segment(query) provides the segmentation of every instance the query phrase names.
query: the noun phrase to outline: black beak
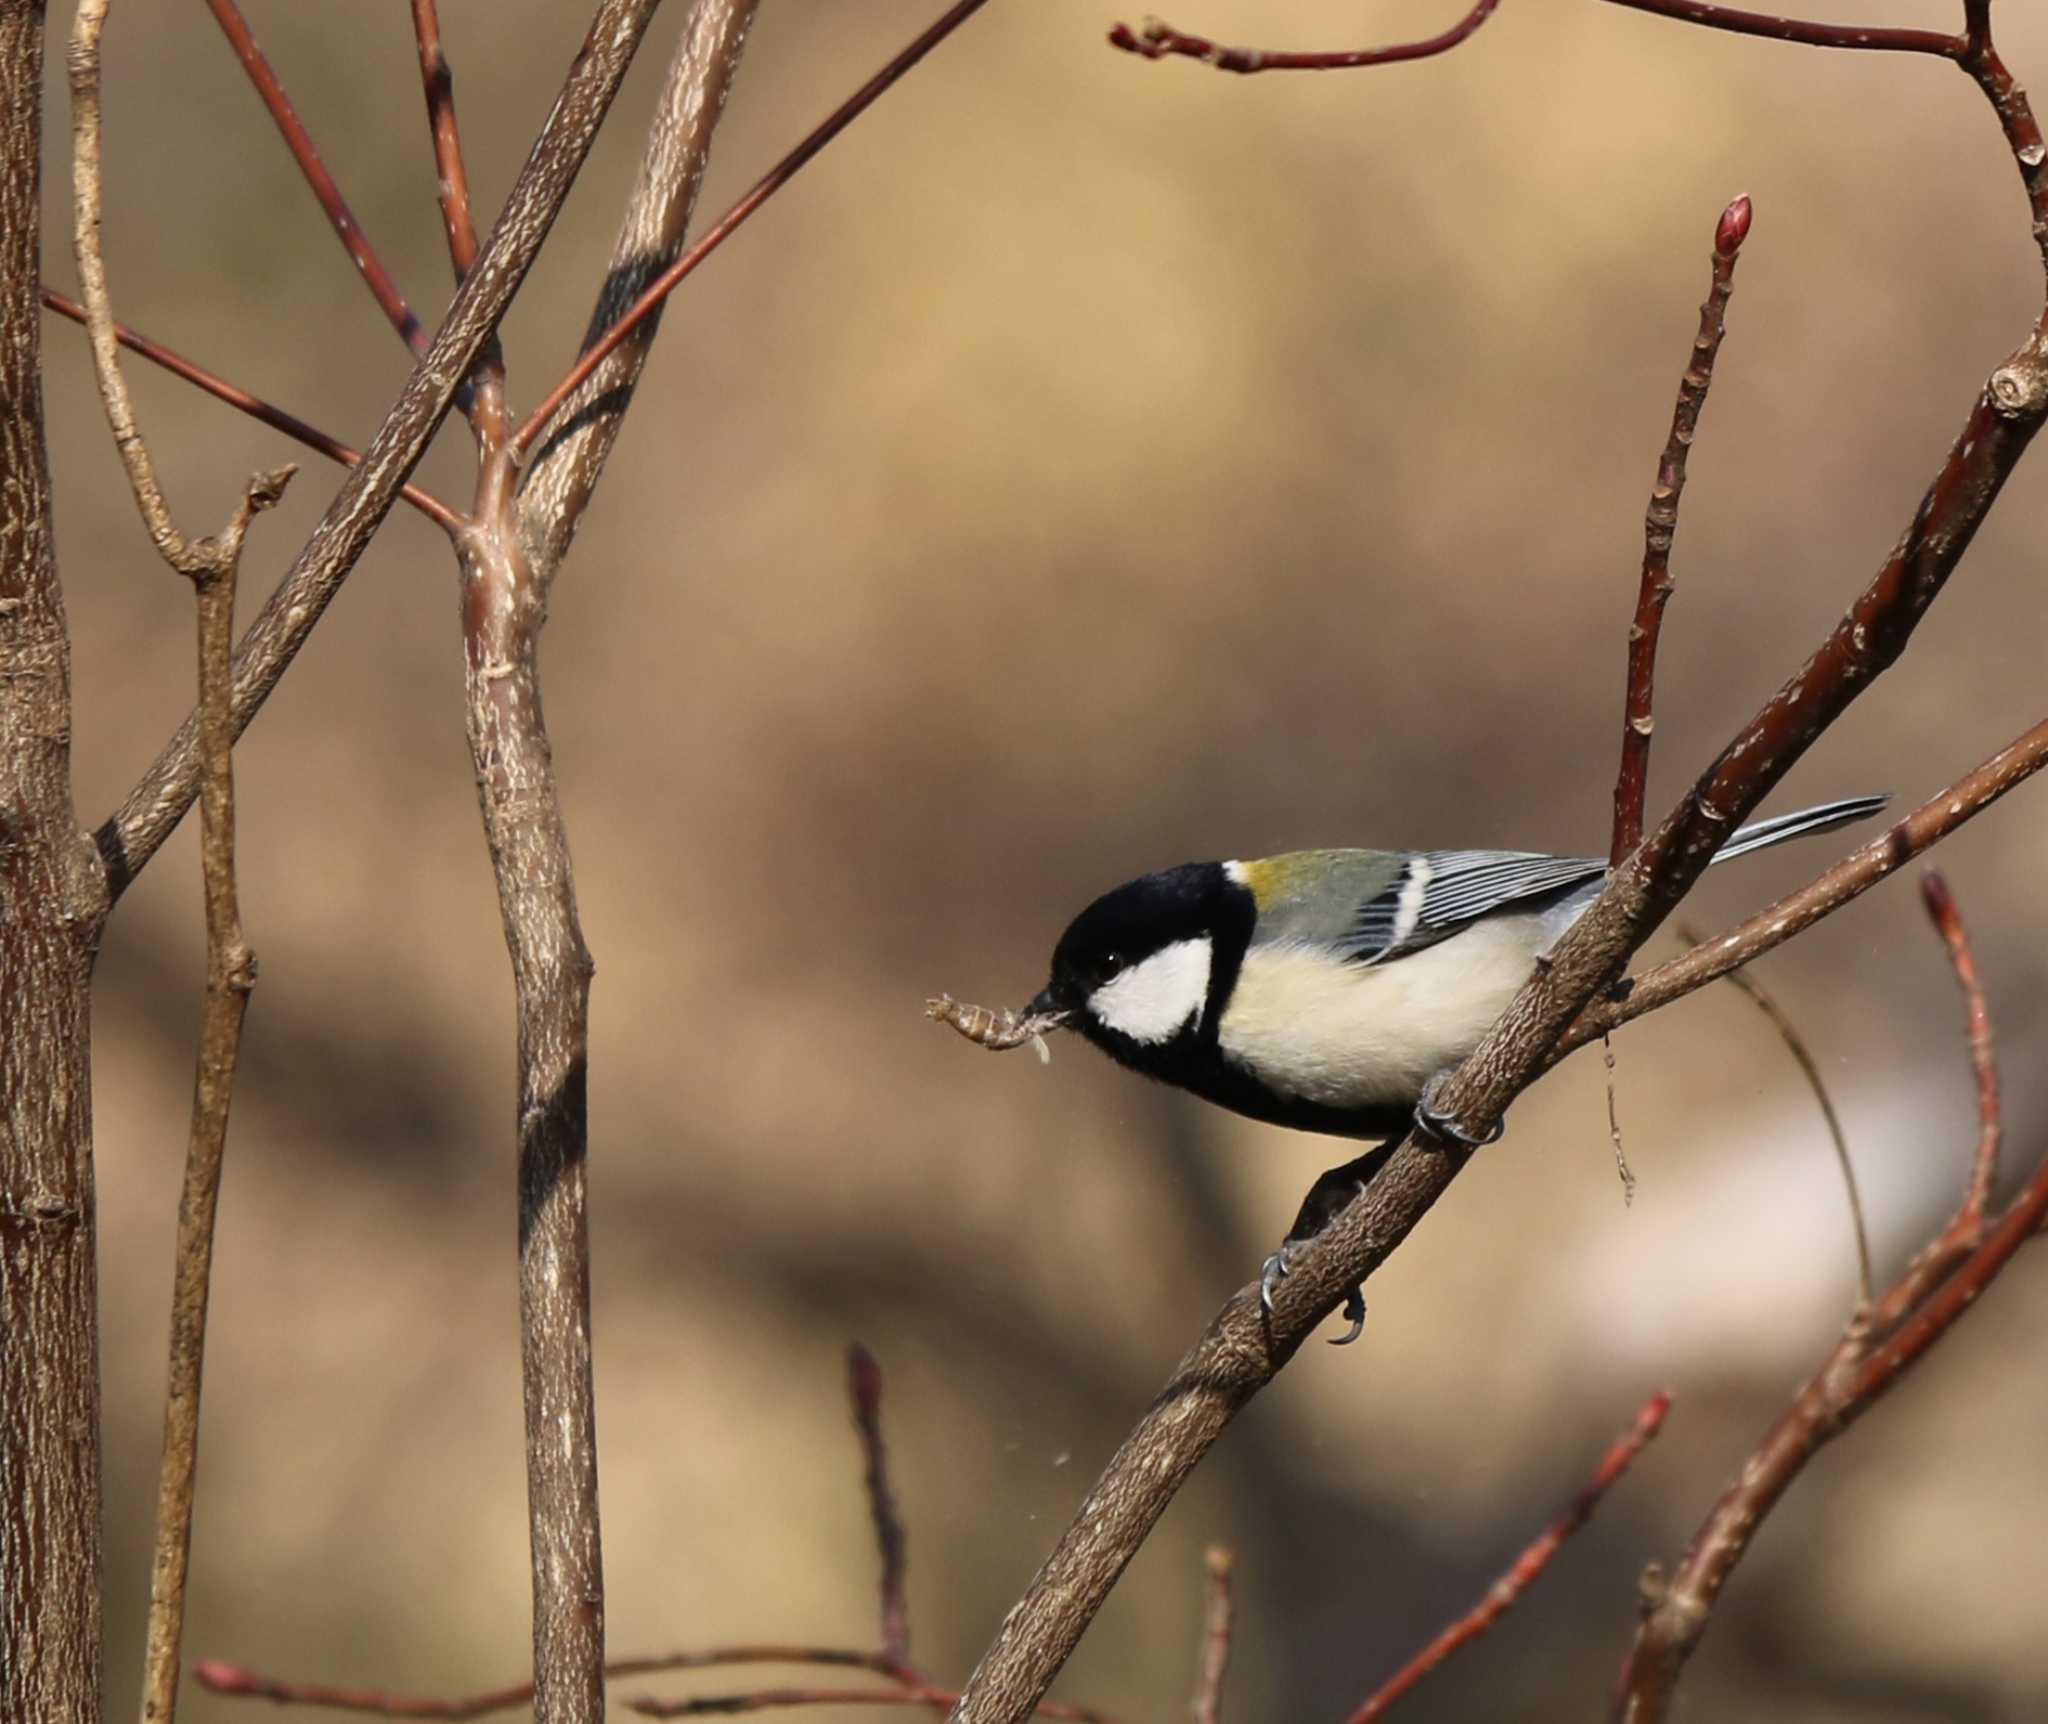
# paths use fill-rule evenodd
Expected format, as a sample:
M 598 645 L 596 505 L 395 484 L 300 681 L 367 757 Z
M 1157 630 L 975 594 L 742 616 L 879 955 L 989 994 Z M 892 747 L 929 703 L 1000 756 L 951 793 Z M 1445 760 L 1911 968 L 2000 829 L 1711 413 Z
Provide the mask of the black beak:
M 1050 985 L 1030 1001 L 1024 1009 L 1025 1015 L 1033 1016 L 1050 1015 L 1065 1015 L 1069 1009 L 1058 996 L 1054 987 Z

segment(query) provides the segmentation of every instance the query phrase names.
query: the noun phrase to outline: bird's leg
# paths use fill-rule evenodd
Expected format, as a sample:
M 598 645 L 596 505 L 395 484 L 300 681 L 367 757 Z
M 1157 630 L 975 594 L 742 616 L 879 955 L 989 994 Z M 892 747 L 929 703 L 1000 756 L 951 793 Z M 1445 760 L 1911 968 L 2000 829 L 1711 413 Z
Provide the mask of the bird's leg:
M 1266 1259 L 1261 1272 L 1260 1298 L 1269 1315 L 1272 1309 L 1273 1291 L 1289 1271 L 1292 1252 L 1319 1233 L 1363 1191 L 1388 1160 L 1400 1140 L 1396 1138 L 1322 1174 L 1312 1186 L 1279 1250 Z M 1352 1326 L 1344 1336 L 1334 1339 L 1333 1344 L 1349 1344 L 1362 1332 L 1365 1314 L 1362 1286 L 1354 1286 L 1347 1295 L 1342 1310 Z
M 1414 1109 L 1415 1124 L 1425 1133 L 1441 1142 L 1455 1143 L 1469 1149 L 1484 1147 L 1497 1141 L 1504 1134 L 1504 1119 L 1497 1117 L 1481 1126 L 1476 1132 L 1469 1130 L 1436 1103 L 1442 1086 L 1455 1068 L 1447 1068 L 1433 1075 L 1426 1083 Z

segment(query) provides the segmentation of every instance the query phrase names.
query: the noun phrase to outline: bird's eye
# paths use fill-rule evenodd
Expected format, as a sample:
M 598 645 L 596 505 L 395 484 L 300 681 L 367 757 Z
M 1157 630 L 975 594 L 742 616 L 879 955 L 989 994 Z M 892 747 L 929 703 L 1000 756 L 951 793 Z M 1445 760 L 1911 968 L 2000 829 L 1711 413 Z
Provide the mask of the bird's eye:
M 1105 983 L 1115 978 L 1125 968 L 1126 960 L 1119 951 L 1106 951 L 1100 957 L 1096 965 L 1098 983 Z

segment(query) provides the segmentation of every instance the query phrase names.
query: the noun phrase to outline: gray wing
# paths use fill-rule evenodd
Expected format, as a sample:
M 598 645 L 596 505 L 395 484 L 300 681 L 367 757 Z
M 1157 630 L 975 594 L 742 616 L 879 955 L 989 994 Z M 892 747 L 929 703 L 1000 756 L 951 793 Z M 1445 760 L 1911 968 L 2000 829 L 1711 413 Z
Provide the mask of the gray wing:
M 1562 894 L 1572 887 L 1597 880 L 1606 870 L 1603 860 L 1500 851 L 1442 851 L 1411 853 L 1324 851 L 1287 859 L 1299 870 L 1291 889 L 1261 906 L 1258 943 L 1301 941 L 1330 945 L 1360 965 L 1383 962 L 1429 946 L 1482 917 L 1508 905 Z

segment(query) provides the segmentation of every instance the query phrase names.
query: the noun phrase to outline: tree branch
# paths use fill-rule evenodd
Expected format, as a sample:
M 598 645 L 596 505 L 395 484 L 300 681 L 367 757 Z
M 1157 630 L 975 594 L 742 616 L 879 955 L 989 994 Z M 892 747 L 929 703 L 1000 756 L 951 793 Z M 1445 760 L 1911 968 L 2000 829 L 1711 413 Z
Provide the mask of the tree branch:
M 1157 19 L 1150 19 L 1137 31 L 1119 22 L 1108 34 L 1110 45 L 1150 60 L 1173 56 L 1195 58 L 1221 71 L 1248 74 L 1271 70 L 1330 70 L 1353 69 L 1428 58 L 1451 50 L 1473 35 L 1498 7 L 1499 0 L 1475 0 L 1468 14 L 1443 32 L 1425 39 L 1363 50 L 1291 51 L 1223 46 L 1202 37 L 1185 33 Z
M 385 316 L 417 359 L 426 357 L 430 340 L 338 187 L 234 0 L 205 0 L 235 52 L 337 236 Z
M 1897 546 L 1838 627 L 1738 735 L 1651 837 L 1609 875 L 1599 897 L 1524 986 L 1500 1021 L 1439 1093 L 1438 1104 L 1453 1120 L 1490 1121 L 1550 1063 L 1568 1027 L 1674 908 L 1729 833 L 1870 683 L 1895 661 L 1952 572 L 2048 411 L 2048 334 L 2040 324 L 1992 375 Z M 1118 1450 L 982 1659 L 952 1717 L 961 1724 L 1017 1724 L 1049 1684 L 1162 1511 L 1231 1419 L 1288 1361 L 1308 1333 L 1392 1253 L 1463 1168 L 1470 1151 L 1410 1134 L 1363 1194 L 1294 1257 L 1268 1322 L 1253 1283 L 1229 1301 Z M 2024 96 L 2012 87 L 2011 114 L 2026 118 Z M 2019 122 L 2000 111 L 2009 139 Z
M 1682 375 L 1669 434 L 1645 517 L 1645 547 L 1635 616 L 1628 635 L 1627 675 L 1620 761 L 1614 795 L 1615 811 L 1609 866 L 1617 865 L 1641 842 L 1654 718 L 1654 672 L 1662 618 L 1674 586 L 1669 567 L 1689 454 L 1725 328 L 1725 311 L 1732 289 L 1734 268 L 1752 219 L 1752 201 L 1741 195 L 1726 207 L 1716 225 L 1709 294 L 1702 306 L 1690 364 Z
M 108 906 L 104 879 L 74 813 L 71 771 L 73 720 L 68 629 L 55 549 L 43 399 L 39 311 L 44 6 L 37 0 L 0 0 L 0 466 L 0 930 L 0 1282 L 0 1704 L 0 1718 L 94 1722 L 100 1717 L 102 1653 L 101 1434 L 89 985 Z
M 1479 1604 L 1436 1637 L 1347 1718 L 1346 1724 L 1374 1724 L 1399 1699 L 1450 1656 L 1488 1631 L 1544 1572 L 1570 1538 L 1584 1526 L 1607 1493 L 1659 1431 L 1672 1401 L 1668 1392 L 1658 1392 L 1645 1403 L 1630 1429 L 1614 1441 L 1586 1486 L 1495 1581 Z
M 673 261 L 683 242 L 708 163 L 712 140 L 736 73 L 759 0 L 696 0 L 669 67 L 604 281 L 591 317 L 586 344 L 617 322 L 649 282 Z M 528 447 L 549 418 L 558 419 L 558 429 L 541 444 L 520 484 L 520 528 L 528 557 L 546 581 L 565 557 L 620 431 L 659 327 L 658 311 L 643 322 L 573 389 L 557 391 L 559 410 L 544 402 L 529 415 L 520 435 L 520 447 Z
M 1987 1154 L 1996 1155 L 1997 1088 L 1975 969 L 1952 897 L 1932 874 L 1925 898 L 1965 994 L 1972 1063 L 1977 1072 L 1983 1128 L 1968 1187 L 1954 1218 L 1874 1306 L 1859 1310 L 1836 1345 L 1738 1472 L 1694 1537 L 1670 1582 L 1649 1593 L 1633 1646 L 1621 1672 L 1611 1715 L 1616 1724 L 1654 1724 L 1668 1716 L 1679 1677 L 1701 1639 L 1727 1582 L 1764 1520 L 1817 1452 L 1862 1416 L 1977 1300 L 2048 1214 L 2048 1158 L 2041 1162 L 2027 1186 L 1988 1232 L 1980 1200 Z
M 1210 1546 L 1205 1553 L 1205 1567 L 1208 1581 L 1201 1654 L 1195 1695 L 1191 1707 L 1194 1724 L 1221 1724 L 1221 1698 L 1229 1667 L 1235 1612 L 1232 1584 L 1233 1554 L 1223 1546 Z
M 117 344 L 340 465 L 353 466 L 362 460 L 361 454 L 338 439 L 208 371 L 117 320 L 110 325 Z M 446 531 L 453 531 L 463 520 L 451 507 L 421 488 L 409 483 L 401 487 L 399 497 Z M 45 285 L 39 292 L 44 307 L 83 327 L 88 322 L 86 309 Z
M 469 186 L 454 105 L 452 72 L 441 44 L 437 0 L 411 0 L 414 26 L 437 171 L 437 189 L 455 279 L 458 287 L 476 260 L 478 245 Z M 473 389 L 465 410 L 481 452 L 487 456 L 503 444 L 507 429 L 504 361 L 495 336 L 486 346 L 473 379 Z
M 1977 815 L 2048 764 L 2048 721 L 2042 722 L 1803 887 L 1688 952 L 1627 981 L 1616 997 L 1603 998 L 1589 1005 L 1556 1050 L 1558 1060 L 1628 1022 L 1660 1008 L 1742 967 L 1855 899 Z
M 482 253 L 461 287 L 435 340 L 283 581 L 267 602 L 237 651 L 234 717 L 237 734 L 246 729 L 363 552 L 521 284 L 567 195 L 658 0 L 601 0 L 592 27 Z M 117 898 L 177 825 L 197 792 L 197 725 L 190 717 L 116 812 L 95 834 L 112 895 Z
M 603 334 L 592 339 L 568 373 L 528 415 L 513 443 L 515 452 L 525 452 L 617 348 L 664 302 L 668 295 L 760 207 L 921 59 L 984 5 L 986 0 L 959 0 L 814 129 L 687 250 L 655 278 Z M 547 458 L 546 448 L 536 463 Z
M 69 71 L 74 114 L 74 250 L 86 300 L 85 314 L 100 396 L 142 520 L 165 563 L 192 582 L 197 602 L 203 871 L 207 958 L 201 1037 L 177 1232 L 164 1421 L 146 1642 L 142 1714 L 145 1724 L 170 1724 L 175 1715 L 196 1476 L 198 1432 L 215 1219 L 242 1027 L 257 967 L 242 930 L 236 885 L 231 668 L 236 577 L 243 544 L 254 515 L 279 501 L 294 468 L 253 477 L 219 537 L 189 542 L 173 522 L 120 370 L 100 238 L 102 216 L 100 43 L 110 0 L 80 0 L 70 46 Z
M 880 1651 L 892 1675 L 907 1681 L 918 1678 L 909 1662 L 910 1642 L 909 1613 L 905 1586 L 906 1536 L 888 1476 L 887 1453 L 880 1422 L 883 1379 L 879 1363 L 867 1348 L 855 1342 L 848 1350 L 849 1395 L 864 1462 L 864 1482 L 880 1559 Z

